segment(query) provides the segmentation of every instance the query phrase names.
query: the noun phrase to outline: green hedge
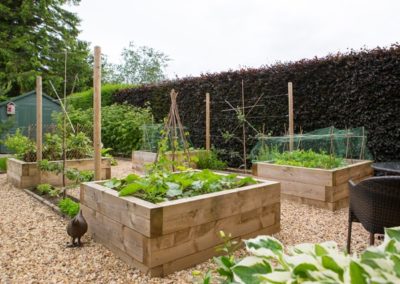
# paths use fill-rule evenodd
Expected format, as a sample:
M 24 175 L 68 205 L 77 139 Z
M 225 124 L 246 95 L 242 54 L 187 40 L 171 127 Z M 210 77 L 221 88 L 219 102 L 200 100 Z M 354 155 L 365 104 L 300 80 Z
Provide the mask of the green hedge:
M 256 104 L 247 118 L 252 127 L 246 124 L 247 146 L 249 152 L 256 141 L 254 128 L 260 131 L 265 127 L 265 132 L 276 136 L 284 134 L 284 130 L 288 128 L 288 109 L 287 82 L 292 81 L 294 88 L 294 112 L 295 132 L 299 133 L 332 126 L 341 129 L 364 126 L 368 132 L 368 147 L 376 159 L 381 161 L 400 160 L 400 45 L 396 44 L 389 48 L 355 51 L 295 62 L 277 64 L 258 69 L 245 69 L 214 74 L 205 74 L 199 77 L 192 77 L 166 82 L 156 85 L 148 85 L 133 89 L 121 90 L 113 95 L 113 101 L 117 103 L 127 102 L 136 106 L 143 106 L 146 102 L 150 102 L 155 119 L 159 121 L 168 114 L 170 102 L 169 93 L 172 88 L 179 92 L 178 103 L 183 124 L 189 129 L 194 147 L 204 147 L 205 135 L 205 92 L 211 93 L 211 131 L 212 143 L 218 149 L 223 149 L 228 152 L 223 158 L 229 160 L 232 167 L 242 163 L 235 153 L 241 153 L 243 146 L 237 138 L 242 138 L 242 127 L 238 126 L 238 115 L 233 111 L 226 111 L 230 109 L 227 101 L 235 107 L 241 106 L 242 79 L 244 83 L 245 104 L 248 108 Z M 235 138 L 225 140 L 227 132 L 232 133 Z M 250 113 L 250 108 L 245 110 Z
M 85 109 L 93 107 L 93 88 L 82 92 L 72 94 L 67 97 L 67 104 L 71 105 L 76 109 Z M 112 95 L 116 92 L 120 91 L 121 89 L 128 88 L 132 88 L 132 85 L 120 84 L 106 84 L 101 87 L 102 101 L 102 106 L 107 106 L 112 104 Z

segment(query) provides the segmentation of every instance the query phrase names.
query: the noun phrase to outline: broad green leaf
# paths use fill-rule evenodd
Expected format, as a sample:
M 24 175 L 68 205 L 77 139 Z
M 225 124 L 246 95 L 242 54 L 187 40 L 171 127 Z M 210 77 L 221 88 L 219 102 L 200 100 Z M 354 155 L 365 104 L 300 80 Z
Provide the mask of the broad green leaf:
M 351 284 L 367 284 L 368 282 L 368 275 L 367 273 L 361 265 L 354 261 L 351 261 L 350 264 L 350 278 Z
M 327 269 L 331 270 L 338 274 L 340 280 L 344 281 L 343 280 L 344 269 L 334 260 L 334 258 L 328 255 L 325 255 L 321 257 L 322 266 Z M 344 264 L 346 263 L 342 263 L 342 265 Z
M 291 249 L 292 253 L 297 254 L 306 254 L 313 255 L 315 250 L 315 245 L 310 243 L 302 243 L 304 244 L 300 244 L 296 245 Z
M 194 190 L 200 190 L 203 186 L 204 182 L 203 184 L 203 181 L 197 180 L 198 181 L 194 181 L 191 186 Z
M 112 189 L 118 188 L 122 183 L 121 181 L 115 178 L 111 178 L 113 179 L 107 181 L 103 184 L 104 186 L 109 188 Z
M 317 256 L 321 256 L 326 255 L 329 253 L 328 250 L 321 245 L 319 244 L 315 244 L 315 253 Z
M 259 278 L 259 274 L 266 274 L 272 272 L 272 268 L 270 264 L 263 259 L 258 257 L 250 256 L 244 258 L 233 267 L 232 270 L 234 274 L 234 280 L 239 283 L 253 284 L 257 283 L 261 283 L 261 279 Z
M 275 253 L 277 252 L 281 253 L 283 251 L 283 247 L 282 243 L 278 240 L 272 237 L 268 236 L 258 236 L 258 237 L 244 241 L 247 248 L 251 248 L 258 249 L 262 248 L 270 250 Z
M 285 271 L 275 271 L 268 274 L 261 274 L 259 275 L 260 279 L 266 282 L 266 283 L 279 284 L 285 284 L 292 280 L 291 272 Z
M 143 185 L 138 183 L 132 183 L 128 185 L 121 189 L 120 193 L 119 191 L 119 196 L 124 196 L 131 195 L 142 189 L 143 189 Z
M 135 174 L 130 174 L 124 178 L 125 182 L 128 184 L 129 184 L 141 178 L 139 177 L 141 176 L 139 176 Z
M 318 270 L 317 266 L 313 264 L 309 263 L 302 263 L 293 268 L 293 274 L 300 277 L 304 279 L 307 279 L 310 271 L 314 271 Z
M 399 278 L 400 276 L 400 256 L 393 255 L 391 256 L 390 257 L 394 264 L 394 271 Z
M 385 228 L 385 239 L 392 240 L 397 240 L 395 241 L 400 242 L 400 227 L 396 227 L 392 228 Z

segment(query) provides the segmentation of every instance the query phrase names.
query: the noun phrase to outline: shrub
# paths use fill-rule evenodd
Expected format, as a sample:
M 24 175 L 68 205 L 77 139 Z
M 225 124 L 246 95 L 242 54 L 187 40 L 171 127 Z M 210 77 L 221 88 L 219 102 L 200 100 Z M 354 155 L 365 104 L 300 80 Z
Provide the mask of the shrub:
M 138 108 L 123 104 L 124 105 L 116 105 L 106 106 L 102 108 L 102 142 L 104 148 L 110 148 L 111 153 L 120 155 L 129 156 L 134 148 L 139 150 L 142 136 L 142 131 L 141 126 L 150 123 L 152 119 L 151 111 L 149 107 L 143 108 Z M 71 109 L 69 112 L 69 116 L 74 126 L 77 126 L 77 129 L 83 131 L 89 136 L 93 130 L 93 108 L 85 109 Z M 60 128 L 62 124 L 62 115 L 58 114 L 55 118 Z M 69 126 L 67 131 L 71 132 L 71 128 Z
M 79 213 L 80 207 L 79 203 L 78 203 L 74 201 L 69 198 L 65 198 L 60 200 L 58 205 L 60 209 L 61 212 L 72 218 L 76 216 Z
M 66 155 L 68 159 L 79 159 L 86 158 L 92 155 L 93 155 L 93 151 L 92 142 L 88 136 L 84 133 L 83 132 L 79 132 L 76 134 L 71 133 L 68 137 L 66 143 L 67 144 Z
M 5 146 L 14 153 L 17 158 L 23 160 L 27 162 L 31 162 L 36 160 L 36 146 L 32 140 L 31 140 L 26 136 L 22 134 L 20 129 L 17 129 L 15 133 L 15 134 L 12 135 L 8 134 L 4 142 Z
M 56 134 L 46 133 L 44 138 L 43 149 L 43 157 L 44 159 L 53 160 L 58 160 L 62 158 L 62 153 L 63 155 L 62 148 L 62 140 L 60 136 Z
M 195 163 L 196 163 L 198 169 L 206 169 L 221 170 L 226 168 L 227 166 L 226 162 L 223 161 L 219 159 L 217 154 L 213 151 L 203 151 L 205 152 L 200 152 L 196 157 Z
M 67 104 L 71 105 L 77 109 L 87 109 L 93 107 L 93 88 L 82 92 L 72 94 L 67 97 Z M 133 87 L 132 85 L 120 84 L 106 84 L 101 87 L 101 101 L 102 99 L 101 106 L 107 106 L 112 104 L 112 95 L 116 92 L 124 88 Z
M 246 249 L 250 255 L 241 259 L 235 259 L 232 254 L 215 258 L 218 267 L 217 271 L 221 278 L 219 283 L 347 283 L 400 283 L 400 227 L 385 229 L 385 240 L 380 246 L 368 248 L 358 256 L 344 253 L 339 250 L 337 244 L 333 242 L 326 242 L 319 244 L 299 244 L 289 249 L 287 254 L 282 244 L 275 238 L 268 236 L 260 236 L 245 241 Z M 210 282 L 210 274 L 205 276 Z

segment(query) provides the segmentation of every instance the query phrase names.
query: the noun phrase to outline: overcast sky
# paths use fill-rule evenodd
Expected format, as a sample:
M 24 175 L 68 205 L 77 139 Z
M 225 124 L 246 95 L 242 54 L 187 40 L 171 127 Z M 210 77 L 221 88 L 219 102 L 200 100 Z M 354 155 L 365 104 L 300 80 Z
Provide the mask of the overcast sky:
M 91 42 L 92 46 L 99 45 L 112 62 L 119 63 L 121 50 L 132 41 L 137 45 L 144 45 L 152 47 L 165 53 L 172 59 L 167 70 L 168 77 L 195 75 L 208 72 L 216 72 L 243 67 L 258 67 L 278 61 L 290 61 L 317 56 L 322 56 L 351 48 L 386 46 L 400 41 L 400 1 L 383 0 L 377 1 L 337 0 L 199 0 L 82 0 L 80 6 L 67 8 L 77 13 L 81 20 L 81 39 Z

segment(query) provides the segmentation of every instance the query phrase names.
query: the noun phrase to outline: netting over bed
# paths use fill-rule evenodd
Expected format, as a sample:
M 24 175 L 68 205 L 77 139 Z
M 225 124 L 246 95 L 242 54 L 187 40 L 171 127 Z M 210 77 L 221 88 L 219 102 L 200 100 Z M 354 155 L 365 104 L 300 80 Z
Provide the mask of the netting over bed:
M 323 153 L 346 159 L 372 159 L 372 156 L 368 150 L 367 146 L 367 133 L 363 127 L 347 129 L 337 129 L 333 127 L 324 128 L 316 130 L 307 133 L 294 135 L 292 139 L 293 146 L 293 150 L 311 150 L 318 153 Z M 286 136 L 273 137 L 269 136 L 260 136 L 257 143 L 251 152 L 251 157 L 253 161 L 268 161 L 272 159 L 274 153 L 278 152 L 282 153 L 290 150 L 291 137 L 288 135 Z

